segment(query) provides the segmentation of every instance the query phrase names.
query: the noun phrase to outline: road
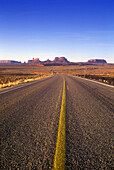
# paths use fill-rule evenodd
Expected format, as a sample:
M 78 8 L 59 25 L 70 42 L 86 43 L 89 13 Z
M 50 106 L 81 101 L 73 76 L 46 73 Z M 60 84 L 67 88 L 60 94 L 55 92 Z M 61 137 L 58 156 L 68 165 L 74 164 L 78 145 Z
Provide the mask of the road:
M 113 157 L 112 149 L 113 147 L 112 138 L 113 140 L 112 132 L 112 128 L 113 122 L 112 118 L 113 114 L 114 88 L 103 85 L 75 77 L 71 76 L 63 75 L 54 75 L 54 76 L 34 83 L 26 86 L 2 93 L 0 93 L 0 105 L 1 139 L 1 169 L 13 169 L 17 168 L 28 169 L 52 169 L 56 147 L 56 143 L 59 123 L 63 88 L 63 76 L 65 80 L 66 91 L 66 136 L 66 163 L 65 165 L 66 169 L 81 169 L 85 168 L 90 169 L 112 169 L 113 167 L 112 163 Z

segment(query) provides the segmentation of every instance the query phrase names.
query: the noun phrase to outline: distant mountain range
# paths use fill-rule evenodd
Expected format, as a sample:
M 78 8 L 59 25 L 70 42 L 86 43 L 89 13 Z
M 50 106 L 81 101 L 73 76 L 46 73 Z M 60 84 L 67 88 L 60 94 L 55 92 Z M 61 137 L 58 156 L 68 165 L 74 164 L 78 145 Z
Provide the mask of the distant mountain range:
M 29 62 L 23 64 L 33 65 L 45 66 L 56 65 L 84 65 L 99 64 L 105 64 L 107 63 L 106 60 L 102 59 L 91 59 L 86 62 L 72 62 L 68 61 L 65 57 L 55 57 L 53 61 L 52 59 L 52 61 L 48 59 L 45 61 L 40 61 L 40 59 L 38 58 L 33 58 L 32 60 L 28 60 L 28 61 Z M 18 62 L 20 61 L 6 60 L 0 60 L 0 64 L 22 64 L 24 63 Z
M 52 61 L 48 59 L 45 61 L 40 61 L 39 58 L 34 58 L 36 59 L 33 58 L 32 60 L 28 60 L 28 62 L 26 63 L 30 64 L 35 65 L 33 64 L 38 64 L 46 66 L 51 65 L 80 65 L 78 64 L 83 65 L 89 64 L 87 65 L 94 64 L 103 64 L 107 63 L 106 60 L 102 59 L 91 59 L 86 62 L 72 62 L 68 61 L 65 57 L 55 57 L 53 61 L 52 59 Z
M 53 61 L 52 59 L 52 61 L 48 59 L 45 61 L 40 61 L 39 58 L 34 59 L 34 57 L 32 60 L 28 60 L 28 64 L 36 64 L 49 65 L 65 65 L 71 63 L 64 57 L 55 57 Z

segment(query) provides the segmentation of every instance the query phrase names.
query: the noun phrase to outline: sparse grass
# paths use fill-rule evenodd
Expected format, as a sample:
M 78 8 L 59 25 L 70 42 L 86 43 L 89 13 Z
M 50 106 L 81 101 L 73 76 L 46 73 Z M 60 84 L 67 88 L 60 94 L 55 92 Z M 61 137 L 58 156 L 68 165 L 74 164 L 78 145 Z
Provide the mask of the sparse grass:
M 22 83 L 24 83 L 36 80 L 49 76 L 51 76 L 51 72 L 50 68 L 43 67 L 42 69 L 42 67 L 30 66 L 32 67 L 28 66 L 10 66 L 6 65 L 8 66 L 0 66 L 0 88 L 3 88 L 16 85 Z
M 35 80 L 40 78 L 52 75 L 52 66 L 43 66 L 45 67 L 40 66 L 36 66 L 20 65 L 0 65 L 0 88 L 2 88 L 10 86 L 17 84 Z M 114 64 L 109 65 L 107 64 L 105 65 L 88 65 L 84 66 L 76 65 L 70 66 L 72 65 L 66 66 L 53 66 L 54 73 L 59 74 L 65 74 L 70 75 L 79 76 L 95 80 L 107 83 L 113 85 L 114 85 Z
M 114 85 L 114 64 L 107 64 L 105 65 L 91 65 L 81 66 L 77 65 L 71 66 L 61 66 L 57 67 L 57 66 L 54 67 L 54 71 L 59 74 L 64 74 L 83 77 L 90 79 L 95 80 L 109 84 Z
M 95 65 L 96 66 L 92 65 L 80 66 L 79 65 L 69 66 L 54 66 L 54 71 L 59 74 L 62 74 L 60 73 L 64 74 L 79 75 L 86 75 L 84 74 L 91 75 L 96 75 L 108 77 L 113 77 L 114 79 L 114 64 L 110 65 L 97 65 L 99 66 Z

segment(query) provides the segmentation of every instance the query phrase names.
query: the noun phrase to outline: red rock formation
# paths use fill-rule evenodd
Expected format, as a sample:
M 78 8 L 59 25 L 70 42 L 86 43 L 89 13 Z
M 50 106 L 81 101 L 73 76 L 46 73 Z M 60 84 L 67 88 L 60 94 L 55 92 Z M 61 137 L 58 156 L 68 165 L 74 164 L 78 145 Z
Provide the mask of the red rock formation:
M 102 59 L 91 59 L 87 61 L 90 63 L 101 63 L 102 64 L 107 63 L 106 60 Z
M 69 61 L 64 57 L 54 57 L 56 58 L 52 61 L 55 63 L 69 63 Z
M 36 64 L 42 62 L 38 59 L 40 58 L 34 58 L 36 59 L 33 58 L 32 60 L 28 60 L 28 63 L 31 64 Z

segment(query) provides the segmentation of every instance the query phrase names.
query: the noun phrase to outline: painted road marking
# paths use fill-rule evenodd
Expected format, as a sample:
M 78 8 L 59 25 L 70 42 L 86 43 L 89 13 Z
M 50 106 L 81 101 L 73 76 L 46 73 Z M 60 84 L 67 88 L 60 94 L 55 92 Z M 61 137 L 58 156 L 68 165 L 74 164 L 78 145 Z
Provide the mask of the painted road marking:
M 62 100 L 61 107 L 60 116 L 58 130 L 56 145 L 56 148 L 54 158 L 53 170 L 65 170 L 66 154 L 66 129 L 65 131 L 66 127 L 66 93 L 65 84 L 65 80 L 64 78 L 63 89 Z
M 67 90 L 69 90 L 69 86 L 67 84 Z

